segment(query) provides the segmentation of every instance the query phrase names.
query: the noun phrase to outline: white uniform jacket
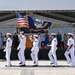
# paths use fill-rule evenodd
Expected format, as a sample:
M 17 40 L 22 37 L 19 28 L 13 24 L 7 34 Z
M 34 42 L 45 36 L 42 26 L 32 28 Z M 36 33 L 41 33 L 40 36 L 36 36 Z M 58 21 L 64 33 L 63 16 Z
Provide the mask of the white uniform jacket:
M 25 48 L 26 46 L 25 47 L 26 43 L 26 37 L 24 36 L 22 36 L 18 47 L 17 50 L 22 49 L 20 48 Z
M 33 50 L 38 51 L 39 51 L 38 42 L 39 42 L 38 39 L 35 39 L 33 42 L 33 46 L 31 50 L 31 51 L 35 51 Z
M 11 38 L 8 38 L 6 42 L 6 46 L 4 50 L 5 51 L 9 50 L 9 48 L 10 50 L 12 46 L 12 42 Z
M 73 45 L 70 49 L 69 51 L 74 51 L 74 41 L 71 37 L 69 40 L 68 38 L 68 44 L 67 42 L 68 48 L 72 45 Z
M 52 51 L 57 50 L 57 39 L 55 37 L 52 41 L 51 45 L 51 49 Z

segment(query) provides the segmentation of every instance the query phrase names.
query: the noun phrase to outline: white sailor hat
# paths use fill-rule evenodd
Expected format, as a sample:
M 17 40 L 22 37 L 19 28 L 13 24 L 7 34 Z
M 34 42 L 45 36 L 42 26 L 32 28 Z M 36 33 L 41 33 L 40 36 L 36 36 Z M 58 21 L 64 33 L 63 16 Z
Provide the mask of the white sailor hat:
M 25 31 L 21 31 L 20 34 L 23 34 L 24 32 Z
M 6 35 L 11 35 L 11 33 L 7 33 Z
M 38 37 L 38 35 L 33 35 L 36 37 Z
M 53 35 L 56 35 L 56 33 L 51 33 L 51 37 Z
M 67 34 L 73 36 L 73 34 L 71 33 L 69 33 Z

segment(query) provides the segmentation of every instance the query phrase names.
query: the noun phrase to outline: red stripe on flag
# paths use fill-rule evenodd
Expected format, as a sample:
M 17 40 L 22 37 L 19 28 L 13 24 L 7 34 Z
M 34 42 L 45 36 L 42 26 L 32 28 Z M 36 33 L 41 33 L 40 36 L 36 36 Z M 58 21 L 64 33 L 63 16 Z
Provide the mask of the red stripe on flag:
M 28 19 L 24 18 L 18 18 L 17 21 L 17 23 L 19 27 L 24 27 L 22 26 L 26 27 L 24 26 L 28 27 L 29 26 Z

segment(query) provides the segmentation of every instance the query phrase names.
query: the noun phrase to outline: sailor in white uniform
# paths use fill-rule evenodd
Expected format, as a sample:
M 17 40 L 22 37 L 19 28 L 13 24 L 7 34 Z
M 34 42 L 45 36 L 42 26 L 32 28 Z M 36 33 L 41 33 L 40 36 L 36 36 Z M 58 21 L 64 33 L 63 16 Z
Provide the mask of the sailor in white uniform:
M 34 62 L 34 66 L 38 66 L 38 51 L 39 53 L 38 41 L 37 37 L 39 37 L 37 35 L 33 35 L 33 46 L 31 50 L 31 57 Z
M 58 66 L 56 53 L 57 47 L 57 41 L 56 34 L 55 33 L 51 33 L 52 42 L 50 46 L 51 46 L 51 50 L 49 51 L 48 56 L 51 61 L 51 64 L 54 64 L 55 67 Z M 49 46 L 49 45 L 48 44 L 48 46 Z
M 22 67 L 26 66 L 25 55 L 24 56 L 26 45 L 26 37 L 24 36 L 24 32 L 22 30 L 20 33 L 21 39 L 20 37 L 20 42 L 18 47 L 17 50 L 19 50 L 18 55 L 18 57 L 20 61 L 20 67 Z
M 11 35 L 12 34 L 8 33 L 6 35 L 7 40 L 6 41 L 6 46 L 4 50 L 5 53 L 6 51 L 6 55 L 7 65 L 5 66 L 10 67 L 11 65 L 10 57 L 11 53 L 11 49 L 12 45 Z
M 73 34 L 72 33 L 68 33 L 68 41 L 67 45 L 68 47 L 64 55 L 65 55 L 66 58 L 68 62 L 68 64 L 72 62 L 71 66 L 75 66 L 75 62 L 74 49 L 74 39 L 72 38 Z M 69 56 L 70 53 L 71 59 Z

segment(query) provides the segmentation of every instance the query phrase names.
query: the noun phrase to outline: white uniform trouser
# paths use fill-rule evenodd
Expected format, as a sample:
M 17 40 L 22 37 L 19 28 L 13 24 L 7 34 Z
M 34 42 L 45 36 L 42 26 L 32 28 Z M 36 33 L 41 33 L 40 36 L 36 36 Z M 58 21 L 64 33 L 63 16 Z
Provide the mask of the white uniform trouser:
M 39 48 L 37 47 L 35 47 L 31 53 L 31 57 L 32 59 L 35 63 L 35 65 L 38 65 L 38 56 Z
M 10 66 L 11 64 L 10 58 L 11 52 L 11 48 L 7 49 L 6 50 L 6 54 L 7 66 Z
M 75 61 L 74 50 L 71 51 L 70 49 L 70 51 L 66 51 L 65 54 L 64 54 L 68 62 L 68 63 L 72 62 L 72 66 L 75 66 Z M 69 56 L 70 53 L 71 59 Z
M 39 45 L 38 43 L 39 48 L 41 48 L 41 41 L 39 41 Z
M 54 51 L 50 50 L 48 54 L 48 56 L 51 62 L 56 66 L 58 66 L 57 61 L 56 50 Z
M 21 48 L 18 53 L 18 57 L 20 61 L 21 63 L 22 61 L 22 65 L 26 65 L 25 56 L 24 57 L 25 49 L 26 48 Z
M 31 52 L 31 57 L 32 61 L 36 62 L 35 61 L 35 57 L 33 49 L 34 51 L 34 47 L 32 47 Z
M 75 55 L 75 47 L 74 49 L 74 57 Z

